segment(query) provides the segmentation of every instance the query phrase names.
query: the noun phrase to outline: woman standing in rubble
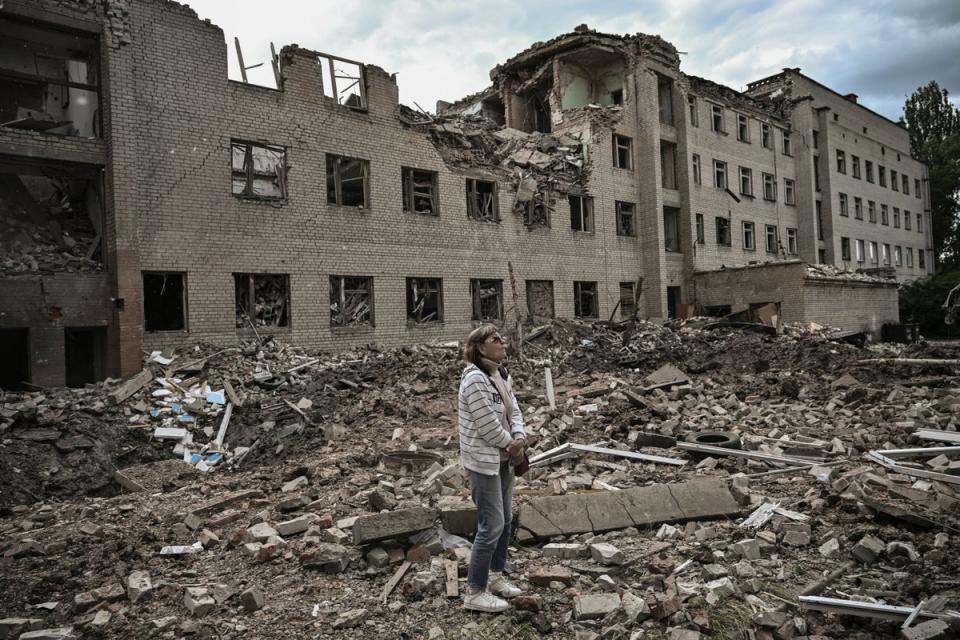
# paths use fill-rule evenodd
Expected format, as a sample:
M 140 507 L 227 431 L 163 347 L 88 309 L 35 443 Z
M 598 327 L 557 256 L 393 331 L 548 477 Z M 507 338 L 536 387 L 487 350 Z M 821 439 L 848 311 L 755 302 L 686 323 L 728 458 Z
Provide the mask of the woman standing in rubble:
M 459 391 L 459 437 L 461 461 L 469 476 L 472 498 L 478 509 L 478 526 L 471 553 L 464 604 L 465 609 L 495 613 L 504 611 L 509 605 L 503 600 L 522 593 L 503 576 L 511 533 L 514 466 L 524 460 L 525 435 L 522 414 L 512 390 L 512 380 L 502 364 L 506 357 L 506 343 L 495 325 L 486 324 L 474 329 L 468 337 L 462 354 L 467 365 L 463 371 Z

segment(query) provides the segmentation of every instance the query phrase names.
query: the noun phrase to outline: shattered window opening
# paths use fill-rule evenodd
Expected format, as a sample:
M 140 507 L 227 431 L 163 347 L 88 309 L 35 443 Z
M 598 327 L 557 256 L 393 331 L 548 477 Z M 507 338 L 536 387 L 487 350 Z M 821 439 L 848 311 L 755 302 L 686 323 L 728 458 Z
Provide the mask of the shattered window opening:
M 242 197 L 270 200 L 281 200 L 286 198 L 286 152 L 284 147 L 237 141 L 231 141 L 233 195 Z
M 693 178 L 694 184 L 698 185 L 702 185 L 702 180 L 701 159 L 699 154 L 692 154 L 692 168 Z
M 713 161 L 714 169 L 714 179 L 715 187 L 722 190 L 727 188 L 727 178 L 726 174 L 727 170 L 727 163 L 723 161 L 715 160 Z
M 737 140 L 743 142 L 750 143 L 749 124 L 748 116 L 741 114 L 737 114 L 738 127 L 737 132 Z
M 321 71 L 322 88 L 324 96 L 332 99 L 338 104 L 357 110 L 367 110 L 367 104 L 365 66 L 361 63 L 325 54 L 317 53 L 317 61 Z
M 705 244 L 705 230 L 704 215 L 701 213 L 696 213 L 696 243 L 701 245 Z
M 365 276 L 330 276 L 330 325 L 336 327 L 374 327 L 373 292 L 373 278 Z
M 731 240 L 730 221 L 727 217 L 715 217 L 716 231 L 716 241 L 717 245 L 730 247 L 732 244 Z
M 765 225 L 765 234 L 766 252 L 770 254 L 775 254 L 779 252 L 778 229 L 775 225 Z
M 593 216 L 593 198 L 588 196 L 574 195 L 568 195 L 571 219 L 571 230 L 589 233 L 593 233 L 594 229 Z
M 528 314 L 529 320 L 535 324 L 539 324 L 550 321 L 554 318 L 554 299 L 553 282 L 548 280 L 526 280 L 526 291 Z
M 770 125 L 766 123 L 761 123 L 761 144 L 763 148 L 772 149 L 771 134 L 770 129 Z
M 699 127 L 698 108 L 696 95 L 688 95 L 688 106 L 690 125 L 693 127 Z
M 676 165 L 676 145 L 662 140 L 660 145 L 661 175 L 661 186 L 665 189 L 676 190 L 678 187 Z
M 672 90 L 673 82 L 671 78 L 658 74 L 657 77 L 658 101 L 659 105 L 659 121 L 664 124 L 670 125 L 674 124 L 672 97 Z
M 841 261 L 850 261 L 851 255 L 850 241 L 848 237 L 840 237 L 841 245 Z
M 99 166 L 0 156 L 0 272 L 12 275 L 43 272 L 93 272 L 103 270 L 104 191 L 103 168 Z
M 101 137 L 99 61 L 99 42 L 96 36 L 2 17 L 0 21 L 0 126 L 56 135 L 91 138 Z
M 632 151 L 632 138 L 617 134 L 613 134 L 613 157 L 614 167 L 629 170 L 633 170 Z
M 574 281 L 575 313 L 575 317 L 582 318 L 598 318 L 599 314 L 597 290 L 597 282 L 586 282 Z
M 550 228 L 551 224 L 552 199 L 549 193 L 545 191 L 536 191 L 528 201 L 524 202 L 518 201 L 515 206 L 515 211 L 523 213 L 524 219 L 524 225 L 530 229 L 539 227 Z
M 472 321 L 499 321 L 503 320 L 502 285 L 502 280 L 496 279 L 470 279 L 470 286 L 472 305 Z
M 435 216 L 439 215 L 438 202 L 437 172 L 402 167 L 402 189 L 403 211 Z
M 636 236 L 636 204 L 628 202 L 615 201 L 617 229 L 617 235 L 631 237 Z
M 327 186 L 328 203 L 337 205 L 355 207 L 362 209 L 368 207 L 369 179 L 369 164 L 367 160 L 328 154 L 326 156 Z
M 715 104 L 711 104 L 711 127 L 712 131 L 723 134 L 726 133 L 725 128 L 724 115 L 722 106 Z
M 289 293 L 289 276 L 285 274 L 266 274 L 234 273 L 236 328 L 247 328 L 252 325 L 257 328 L 268 327 L 286 327 L 290 326 L 289 317 L 290 298 Z
M 675 207 L 665 206 L 663 208 L 665 248 L 667 252 L 678 252 L 681 250 L 680 243 L 680 232 L 679 228 L 680 218 L 680 209 Z
M 443 321 L 442 296 L 442 280 L 438 278 L 407 278 L 407 313 L 408 321 L 414 324 L 438 323 Z
M 619 282 L 620 302 L 620 315 L 621 319 L 629 319 L 633 317 L 635 313 L 635 308 L 634 291 L 635 283 L 631 282 Z
M 186 329 L 186 274 L 170 272 L 142 272 L 143 292 L 144 329 L 149 332 L 158 331 L 178 331 Z
M 468 218 L 486 222 L 499 222 L 499 210 L 497 198 L 497 182 L 466 178 L 466 194 L 467 214 Z

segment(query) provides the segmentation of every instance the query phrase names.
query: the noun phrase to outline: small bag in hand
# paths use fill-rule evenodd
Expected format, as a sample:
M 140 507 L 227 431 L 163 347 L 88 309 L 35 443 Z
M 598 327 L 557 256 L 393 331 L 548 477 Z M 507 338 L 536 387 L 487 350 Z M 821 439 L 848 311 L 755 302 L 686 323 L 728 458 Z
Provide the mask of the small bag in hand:
M 530 467 L 530 463 L 526 451 L 524 451 L 522 460 L 519 462 L 514 464 L 514 471 L 516 476 L 521 476 L 525 475 L 528 471 Z

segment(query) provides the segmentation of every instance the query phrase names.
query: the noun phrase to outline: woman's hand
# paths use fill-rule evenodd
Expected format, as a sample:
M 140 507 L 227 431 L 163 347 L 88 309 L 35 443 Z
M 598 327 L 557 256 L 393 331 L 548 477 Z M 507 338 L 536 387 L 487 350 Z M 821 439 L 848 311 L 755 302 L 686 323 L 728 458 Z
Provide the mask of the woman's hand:
M 515 465 L 523 460 L 523 454 L 525 446 L 525 439 L 522 437 L 512 439 L 510 444 L 506 447 L 506 451 Z

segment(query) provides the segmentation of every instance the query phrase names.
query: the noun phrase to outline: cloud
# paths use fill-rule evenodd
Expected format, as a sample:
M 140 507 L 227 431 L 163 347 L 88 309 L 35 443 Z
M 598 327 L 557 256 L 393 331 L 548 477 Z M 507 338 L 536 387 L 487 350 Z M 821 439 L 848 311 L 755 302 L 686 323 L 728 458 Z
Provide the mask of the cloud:
M 545 41 L 584 23 L 603 32 L 659 34 L 684 52 L 680 69 L 742 90 L 747 83 L 789 67 L 800 67 L 806 74 L 841 93 L 858 93 L 861 103 L 896 121 L 900 115 L 905 97 L 934 78 L 956 98 L 960 96 L 960 6 L 956 0 L 879 0 L 838 3 L 825 0 L 678 0 L 628 4 L 611 0 L 532 0 L 522 3 L 496 0 L 468 3 L 440 0 L 356 0 L 349 2 L 286 0 L 265 7 L 259 0 L 190 0 L 196 12 L 223 28 L 229 42 L 230 77 L 240 77 L 232 46 L 233 35 L 240 36 L 247 65 L 268 61 L 270 40 L 279 47 L 290 43 L 377 65 L 398 74 L 401 101 L 432 110 L 437 99 L 453 100 L 489 86 L 489 69 L 538 41 Z M 272 73 L 268 65 L 250 72 L 252 81 L 271 85 Z

